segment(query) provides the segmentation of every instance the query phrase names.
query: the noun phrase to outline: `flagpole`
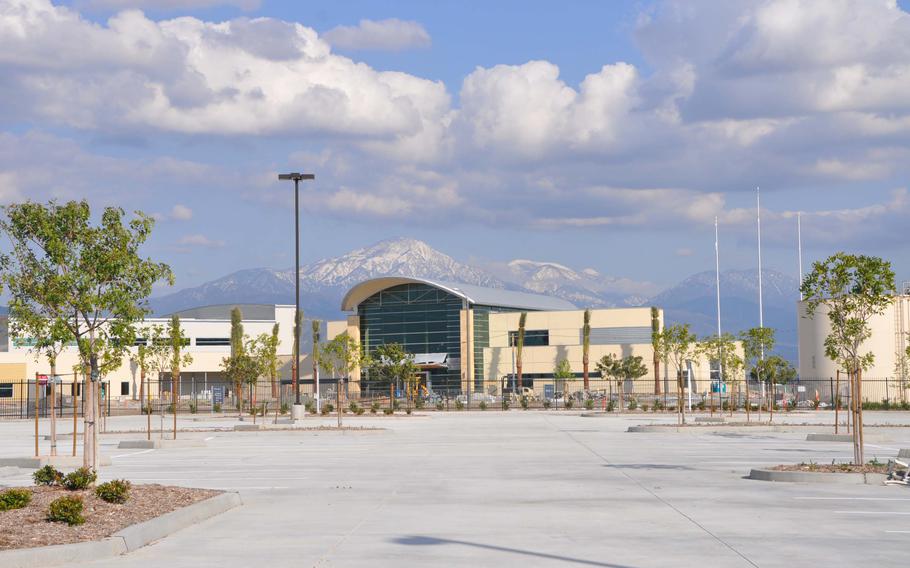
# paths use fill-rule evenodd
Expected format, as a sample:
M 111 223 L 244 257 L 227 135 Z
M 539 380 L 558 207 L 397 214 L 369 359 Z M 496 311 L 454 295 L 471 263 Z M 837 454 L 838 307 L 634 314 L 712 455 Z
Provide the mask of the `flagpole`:
M 761 209 L 760 202 L 760 189 L 757 185 L 756 191 L 757 226 L 758 252 L 758 288 L 759 310 L 759 329 L 763 331 L 763 297 L 762 274 L 761 237 L 761 220 L 760 213 Z M 762 379 L 761 372 L 764 361 L 764 346 L 763 335 L 760 339 L 760 364 L 757 375 L 762 391 L 764 391 L 764 383 Z M 773 391 L 772 391 L 769 409 L 769 413 L 773 418 Z M 762 392 L 762 401 L 764 398 L 764 392 Z M 761 412 L 761 403 L 759 406 L 759 412 Z
M 804 299 L 801 287 L 803 279 L 803 266 L 802 257 L 801 234 L 801 212 L 797 212 L 797 217 L 798 248 L 799 277 L 800 291 L 800 302 Z

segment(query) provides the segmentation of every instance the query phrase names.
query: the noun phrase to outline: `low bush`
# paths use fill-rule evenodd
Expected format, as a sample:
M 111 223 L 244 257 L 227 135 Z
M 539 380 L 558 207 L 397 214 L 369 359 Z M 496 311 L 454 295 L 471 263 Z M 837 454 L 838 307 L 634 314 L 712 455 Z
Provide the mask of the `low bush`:
M 393 410 L 396 410 L 394 411 L 400 410 L 400 403 L 398 400 L 394 400 L 392 406 Z
M 287 414 L 289 411 L 289 407 L 287 403 L 282 403 L 279 410 L 280 414 L 283 415 Z
M 217 413 L 221 413 L 222 411 L 222 405 L 218 403 L 215 403 L 213 406 L 213 412 Z
M 649 405 L 645 404 L 644 403 L 641 407 L 643 412 L 648 412 L 649 409 Z
M 415 408 L 419 410 L 424 408 L 424 400 L 418 397 L 415 401 Z
M 198 405 L 194 402 L 190 402 L 189 405 L 189 410 L 191 414 L 196 414 L 198 409 Z
M 570 409 L 573 408 L 574 404 L 574 400 L 571 398 L 566 398 L 564 404 L 566 409 Z
M 551 400 L 547 399 L 545 400 L 544 400 L 542 404 L 545 409 L 549 409 L 552 405 L 552 404 Z
M 407 407 L 406 412 L 407 415 L 411 415 L 412 411 L 412 409 Z
M 528 396 L 521 396 L 519 401 L 522 408 L 522 409 L 527 410 L 529 407 L 529 400 Z
M 505 410 L 509 410 L 511 405 L 510 401 L 508 399 L 504 398 L 502 402 L 502 409 Z
M 394 412 L 394 410 L 390 408 L 383 408 L 383 413 L 386 415 L 392 415 Z
M 440 401 L 441 402 L 437 402 L 435 406 L 436 410 L 440 411 L 444 410 L 445 406 L 444 403 Z
M 176 404 L 172 403 L 167 406 L 166 411 L 169 414 L 174 414 L 175 412 L 175 405 Z
M 95 494 L 101 499 L 109 503 L 122 504 L 128 500 L 131 487 L 130 482 L 122 479 L 118 479 L 100 484 L 95 490 Z
M 455 402 L 455 406 L 456 410 L 463 410 L 464 408 L 464 403 L 459 400 L 456 400 Z
M 631 399 L 629 403 L 628 408 L 630 410 L 636 410 L 638 406 L 638 403 L 636 399 Z
M 697 409 L 702 411 L 706 409 L 706 405 L 705 401 L 699 401 L 696 405 Z
M 326 403 L 321 406 L 320 410 L 320 414 L 324 416 L 329 414 L 332 410 L 331 409 L 331 405 L 327 403 Z
M 9 489 L 0 493 L 0 511 L 5 511 L 24 508 L 26 506 L 30 503 L 32 495 L 30 491 L 23 489 Z
M 351 401 L 349 405 L 349 409 L 352 413 L 356 414 L 360 414 L 361 407 L 359 406 L 357 402 L 353 401 Z
M 615 402 L 611 400 L 607 403 L 606 407 L 606 411 L 609 412 L 613 412 L 616 406 Z
M 89 487 L 97 480 L 97 475 L 91 468 L 82 467 L 64 476 L 62 483 L 67 490 L 74 491 L 87 489 Z
M 584 406 L 586 410 L 593 410 L 594 406 L 594 400 L 589 398 L 584 401 Z
M 485 401 L 481 401 L 479 405 L 480 410 L 485 411 L 487 408 L 487 404 Z M 505 404 L 507 405 L 508 403 L 506 402 Z
M 380 406 L 378 402 L 373 402 L 370 408 L 370 413 L 375 414 L 379 411 L 380 407 Z
M 63 481 L 64 474 L 50 465 L 46 465 L 34 472 L 33 479 L 36 485 L 42 485 L 47 486 L 58 485 Z
M 653 406 L 653 411 L 656 412 L 664 408 L 660 400 L 655 400 Z
M 365 413 L 365 409 L 362 407 L 358 407 L 358 408 L 356 412 L 357 415 L 362 415 Z
M 71 526 L 82 525 L 85 521 L 83 514 L 83 499 L 79 496 L 63 496 L 50 503 L 46 519 L 52 522 L 63 522 Z

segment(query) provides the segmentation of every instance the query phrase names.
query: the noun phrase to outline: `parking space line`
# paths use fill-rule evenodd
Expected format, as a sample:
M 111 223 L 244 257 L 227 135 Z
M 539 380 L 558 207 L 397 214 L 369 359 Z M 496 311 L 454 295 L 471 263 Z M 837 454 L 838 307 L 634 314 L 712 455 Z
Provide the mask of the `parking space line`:
M 143 454 L 149 453 L 154 451 L 154 449 L 146 449 L 148 450 L 143 450 L 141 451 L 111 456 L 112 459 L 128 457 Z
M 910 501 L 910 498 L 884 497 L 795 497 L 794 500 L 847 500 L 870 501 Z
M 910 530 L 887 530 L 883 532 L 889 533 L 900 534 L 910 534 Z
M 910 515 L 910 511 L 834 511 L 834 513 L 839 514 L 847 514 L 870 515 Z

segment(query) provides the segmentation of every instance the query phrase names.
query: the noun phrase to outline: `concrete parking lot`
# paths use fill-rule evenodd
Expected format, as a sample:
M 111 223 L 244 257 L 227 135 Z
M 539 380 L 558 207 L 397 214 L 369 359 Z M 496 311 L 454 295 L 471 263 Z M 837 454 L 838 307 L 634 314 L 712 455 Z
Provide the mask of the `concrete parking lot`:
M 769 483 L 744 479 L 751 467 L 782 463 L 848 461 L 853 453 L 850 444 L 805 442 L 807 431 L 832 431 L 822 426 L 813 429 L 626 433 L 628 425 L 674 420 L 672 416 L 583 417 L 579 413 L 516 411 L 429 413 L 425 416 L 348 418 L 347 424 L 383 427 L 381 431 L 336 431 L 194 432 L 180 435 L 207 440 L 207 448 L 117 450 L 119 440 L 142 437 L 133 433 L 103 435 L 102 452 L 113 457 L 113 465 L 102 469 L 100 477 L 240 491 L 245 505 L 122 558 L 85 566 L 175 567 L 190 566 L 586 566 L 621 567 L 672 566 L 905 566 L 910 548 L 910 488 L 899 487 Z M 866 455 L 884 460 L 910 444 L 910 427 L 876 427 Z M 32 449 L 27 422 L 0 422 L 1 455 L 27 455 Z M 868 423 L 910 424 L 910 414 L 868 413 Z M 831 422 L 826 412 L 779 416 L 779 422 Z M 108 429 L 140 428 L 141 418 L 111 418 Z M 230 426 L 231 421 L 194 422 L 181 418 L 182 426 Z M 27 475 L 0 479 L 6 485 L 29 483 Z M 307 418 L 310 424 L 332 424 L 335 419 Z

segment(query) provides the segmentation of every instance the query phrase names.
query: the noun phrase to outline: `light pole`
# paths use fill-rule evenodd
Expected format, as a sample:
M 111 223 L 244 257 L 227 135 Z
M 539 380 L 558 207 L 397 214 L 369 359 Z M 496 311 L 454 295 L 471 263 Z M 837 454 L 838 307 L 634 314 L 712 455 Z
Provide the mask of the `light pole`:
M 295 189 L 295 314 L 294 337 L 294 348 L 292 368 L 293 381 L 295 393 L 295 406 L 299 407 L 301 403 L 300 399 L 299 378 L 299 366 L 300 332 L 299 328 L 300 316 L 300 292 L 299 285 L 300 269 L 299 202 L 299 181 L 304 180 L 315 180 L 314 174 L 304 174 L 293 172 L 291 173 L 278 175 L 278 180 L 293 180 Z

